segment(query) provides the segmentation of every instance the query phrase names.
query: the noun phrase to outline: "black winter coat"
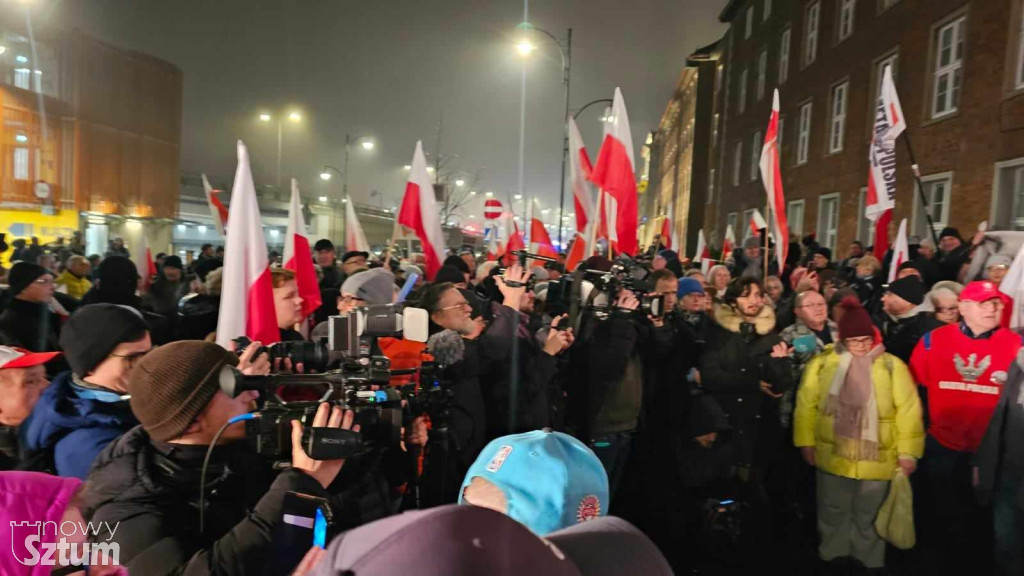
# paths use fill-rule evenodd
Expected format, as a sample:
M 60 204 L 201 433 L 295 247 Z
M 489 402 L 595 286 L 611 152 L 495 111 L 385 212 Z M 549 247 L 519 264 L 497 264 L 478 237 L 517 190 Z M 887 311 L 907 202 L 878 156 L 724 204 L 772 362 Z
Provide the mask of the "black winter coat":
M 1007 379 L 981 445 L 978 450 L 975 462 L 979 472 L 979 482 L 976 489 L 980 500 L 984 503 L 990 503 L 998 481 L 1004 483 L 1024 479 L 1024 400 L 1024 352 L 1020 352 L 1008 371 Z M 1018 483 L 1017 509 L 1024 511 L 1024 482 Z
M 762 380 L 772 385 L 774 393 L 782 393 L 793 387 L 791 367 L 788 358 L 772 358 L 770 354 L 773 347 L 783 341 L 778 334 L 772 331 L 775 323 L 774 312 L 766 305 L 753 323 L 746 323 L 731 306 L 717 305 L 714 311 L 715 325 L 711 329 L 706 347 L 700 361 L 701 384 L 714 397 L 726 415 L 734 435 L 734 464 L 752 466 L 770 461 L 776 457 L 783 441 L 778 417 L 779 399 L 771 398 L 762 391 L 759 384 Z
M 171 574 L 203 575 L 210 574 L 237 575 L 265 574 L 271 558 L 272 533 L 282 522 L 285 493 L 291 491 L 327 498 L 327 494 L 315 479 L 297 470 L 286 470 L 275 476 L 262 458 L 239 445 L 220 446 L 215 452 L 207 478 L 205 533 L 199 533 L 198 496 L 200 469 L 207 447 L 153 443 L 141 426 L 133 429 L 108 446 L 95 460 L 84 491 L 82 508 L 85 518 L 99 526 L 116 528 L 111 540 L 120 545 L 120 561 L 131 573 L 152 576 Z M 101 530 L 94 541 L 106 541 L 112 535 Z
M 881 320 L 878 324 L 882 332 L 884 345 L 887 352 L 899 358 L 909 365 L 910 358 L 919 340 L 927 333 L 944 325 L 929 314 L 922 312 L 908 318 L 895 319 L 883 312 Z

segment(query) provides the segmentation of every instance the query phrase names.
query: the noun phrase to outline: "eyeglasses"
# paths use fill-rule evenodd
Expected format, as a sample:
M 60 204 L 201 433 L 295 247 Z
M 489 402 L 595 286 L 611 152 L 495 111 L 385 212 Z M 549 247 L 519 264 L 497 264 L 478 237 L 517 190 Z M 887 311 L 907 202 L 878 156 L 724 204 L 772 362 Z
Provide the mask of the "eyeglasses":
M 135 363 L 144 356 L 158 347 L 154 346 L 148 350 L 139 352 L 136 352 L 124 355 L 114 354 L 108 354 L 108 357 L 120 358 L 125 360 L 129 368 L 132 368 Z
M 845 339 L 845 343 L 849 346 L 870 346 L 873 341 L 873 337 L 868 336 L 864 337 L 849 338 Z
M 460 308 L 470 308 L 471 310 L 471 306 L 467 301 L 463 300 L 463 301 L 454 305 L 449 306 L 438 309 L 439 312 L 443 312 L 451 309 Z
M 36 284 L 45 286 L 49 285 L 53 285 L 55 282 L 53 277 L 47 274 L 45 274 L 33 282 Z

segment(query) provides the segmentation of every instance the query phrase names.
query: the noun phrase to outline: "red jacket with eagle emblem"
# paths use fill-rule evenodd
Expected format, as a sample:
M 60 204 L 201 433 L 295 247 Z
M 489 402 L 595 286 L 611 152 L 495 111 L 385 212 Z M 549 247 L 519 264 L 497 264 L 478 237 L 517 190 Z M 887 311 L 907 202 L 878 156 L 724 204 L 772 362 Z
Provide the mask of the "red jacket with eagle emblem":
M 916 345 L 909 365 L 916 382 L 927 389 L 927 404 L 930 420 L 928 432 L 942 445 L 953 450 L 975 452 L 980 444 L 997 403 L 1010 366 L 1022 344 L 1022 336 L 1004 328 L 998 328 L 985 338 L 973 338 L 964 332 L 959 324 L 950 324 L 929 332 Z

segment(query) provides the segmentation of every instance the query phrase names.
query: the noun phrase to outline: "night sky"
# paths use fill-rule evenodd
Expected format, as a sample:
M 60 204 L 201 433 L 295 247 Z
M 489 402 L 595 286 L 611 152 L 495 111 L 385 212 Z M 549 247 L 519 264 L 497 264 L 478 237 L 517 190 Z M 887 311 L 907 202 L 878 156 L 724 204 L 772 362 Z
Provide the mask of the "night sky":
M 478 191 L 492 190 L 502 199 L 517 189 L 521 58 L 514 48 L 524 6 L 518 0 L 277 0 L 39 0 L 37 22 L 83 31 L 116 46 L 142 51 L 174 63 L 185 73 L 181 169 L 186 173 L 208 172 L 215 181 L 230 182 L 235 166 L 234 140 L 241 138 L 250 146 L 257 185 L 274 184 L 276 169 L 276 128 L 257 120 L 258 113 L 297 108 L 305 115 L 301 125 L 285 125 L 283 177 L 296 176 L 305 191 L 340 194 L 339 178 L 325 184 L 318 176 L 324 163 L 342 167 L 345 134 L 373 136 L 378 146 L 370 154 L 355 146 L 351 153 L 349 190 L 356 202 L 370 202 L 370 189 L 381 191 L 387 208 L 399 202 L 415 142 L 421 138 L 429 155 L 435 151 L 438 126 L 443 118 L 441 154 L 456 156 L 447 166 L 479 176 Z M 562 38 L 570 25 L 573 29 L 572 109 L 597 98 L 610 98 L 616 85 L 623 89 L 638 157 L 646 133 L 655 128 L 689 53 L 719 38 L 726 29 L 716 19 L 726 0 L 534 0 L 530 6 L 530 22 Z M 561 164 L 563 95 L 560 56 L 551 41 L 537 36 L 539 49 L 528 63 L 526 142 L 526 190 L 547 207 L 557 202 Z M 591 107 L 579 120 L 582 134 L 595 160 L 601 134 L 602 105 Z

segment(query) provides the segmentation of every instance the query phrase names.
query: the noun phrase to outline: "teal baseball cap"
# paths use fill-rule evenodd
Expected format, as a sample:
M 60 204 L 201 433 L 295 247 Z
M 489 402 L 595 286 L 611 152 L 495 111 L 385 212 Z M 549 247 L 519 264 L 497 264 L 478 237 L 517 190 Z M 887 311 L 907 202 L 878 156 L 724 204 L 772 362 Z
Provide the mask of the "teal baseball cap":
M 484 448 L 465 476 L 459 495 L 459 504 L 465 504 L 464 493 L 474 479 L 480 477 L 500 489 L 505 498 L 507 515 L 523 524 L 536 534 L 540 536 L 606 515 L 609 502 L 609 487 L 607 474 L 601 462 L 589 447 L 575 438 L 564 433 L 539 430 L 495 439 Z

